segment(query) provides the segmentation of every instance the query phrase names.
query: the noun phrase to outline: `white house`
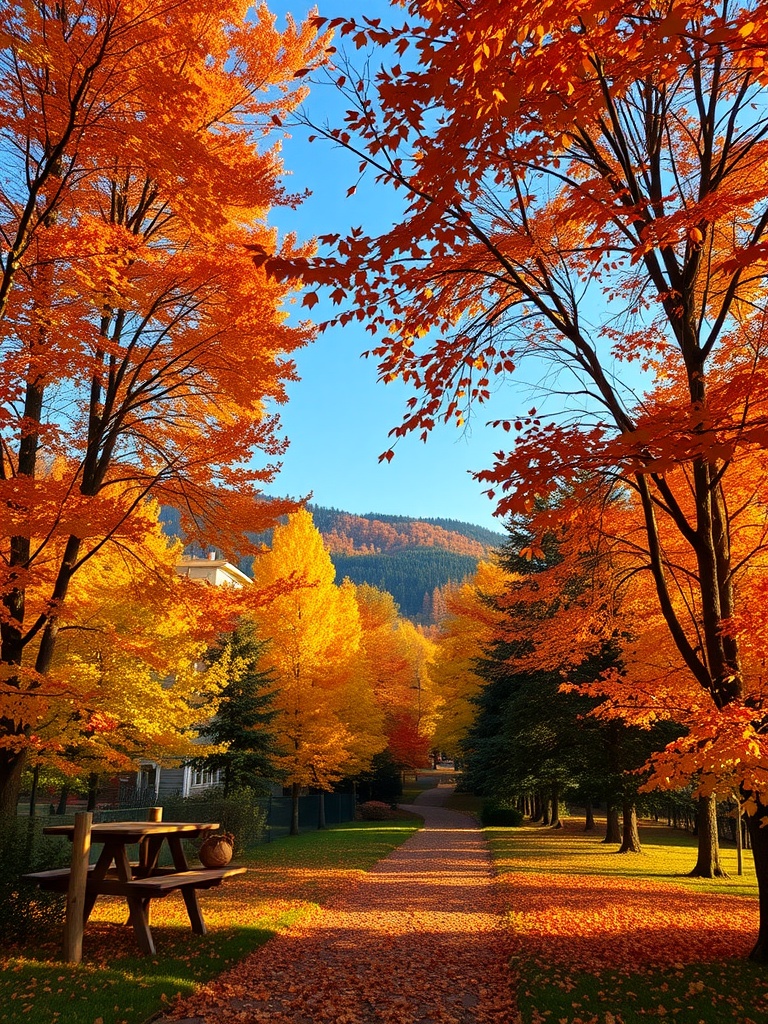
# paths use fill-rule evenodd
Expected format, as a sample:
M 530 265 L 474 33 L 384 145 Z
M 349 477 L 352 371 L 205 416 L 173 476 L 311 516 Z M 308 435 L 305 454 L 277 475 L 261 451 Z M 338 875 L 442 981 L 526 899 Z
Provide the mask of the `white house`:
M 188 766 L 171 768 L 162 766 L 154 762 L 142 762 L 136 780 L 137 787 L 147 798 L 147 790 L 154 791 L 154 799 L 174 795 L 189 797 L 218 785 L 221 781 L 219 772 L 197 770 Z M 205 557 L 183 557 L 177 567 L 177 572 L 192 579 L 204 581 L 217 586 L 231 586 L 239 589 L 251 585 L 252 579 L 225 559 L 218 558 L 213 550 Z

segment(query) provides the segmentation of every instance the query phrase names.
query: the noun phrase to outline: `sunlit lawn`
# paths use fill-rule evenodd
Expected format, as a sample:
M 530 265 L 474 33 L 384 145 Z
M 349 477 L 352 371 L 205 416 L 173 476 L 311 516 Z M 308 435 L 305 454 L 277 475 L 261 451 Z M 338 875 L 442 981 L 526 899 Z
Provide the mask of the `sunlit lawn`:
M 584 833 L 582 822 L 567 818 L 565 829 L 556 831 L 540 826 L 488 830 L 508 906 L 513 964 L 519 980 L 519 1007 L 524 1024 L 636 1024 L 665 1019 L 682 1024 L 764 1024 L 768 1019 L 768 971 L 745 960 L 757 932 L 756 885 L 750 851 L 744 851 L 744 876 L 736 877 L 736 851 L 729 847 L 722 851 L 730 879 L 712 881 L 686 878 L 696 859 L 696 838 L 660 825 L 641 825 L 643 855 L 620 855 L 601 843 L 600 832 Z
M 59 960 L 59 926 L 53 927 L 50 941 L 12 951 L 0 960 L 0 1021 L 4 1024 L 142 1024 L 177 993 L 189 994 L 198 983 L 210 979 L 300 917 L 306 915 L 347 882 L 358 877 L 419 828 L 419 821 L 356 822 L 263 845 L 237 861 L 251 868 L 246 875 L 199 895 L 209 932 L 204 938 L 191 933 L 182 900 L 178 892 L 152 904 L 152 928 L 158 952 L 153 958 L 137 955 L 132 929 L 125 927 L 126 909 L 123 900 L 101 899 L 97 904 L 85 933 L 83 964 L 74 967 Z

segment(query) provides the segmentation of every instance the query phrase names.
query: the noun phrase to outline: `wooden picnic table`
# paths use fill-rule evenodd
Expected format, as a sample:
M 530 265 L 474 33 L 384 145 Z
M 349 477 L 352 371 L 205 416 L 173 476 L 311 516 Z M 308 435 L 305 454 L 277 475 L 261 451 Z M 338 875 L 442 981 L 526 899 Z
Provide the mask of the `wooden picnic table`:
M 154 954 L 156 949 L 149 925 L 151 900 L 163 897 L 174 891 L 180 891 L 184 900 L 193 932 L 204 935 L 206 928 L 196 891 L 218 885 L 226 878 L 246 872 L 244 867 L 232 867 L 189 869 L 181 839 L 194 839 L 216 831 L 219 823 L 164 822 L 160 821 L 136 822 L 123 821 L 91 825 L 90 842 L 104 844 L 96 864 L 89 867 L 85 887 L 85 900 L 83 908 L 83 925 L 87 922 L 97 898 L 104 895 L 125 897 L 130 921 L 142 952 Z M 70 868 L 26 874 L 23 878 L 49 890 L 67 892 L 70 882 Z M 44 828 L 44 834 L 63 836 L 73 840 L 75 825 L 58 825 Z M 168 845 L 174 867 L 160 867 L 159 861 L 163 843 Z M 138 861 L 130 862 L 127 847 L 138 843 L 139 852 Z

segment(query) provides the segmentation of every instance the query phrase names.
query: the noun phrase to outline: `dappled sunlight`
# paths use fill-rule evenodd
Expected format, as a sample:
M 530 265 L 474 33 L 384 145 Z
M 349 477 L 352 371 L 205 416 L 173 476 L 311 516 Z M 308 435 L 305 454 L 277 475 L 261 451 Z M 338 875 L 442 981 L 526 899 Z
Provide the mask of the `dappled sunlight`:
M 511 872 L 502 878 L 509 910 L 509 922 L 517 943 L 533 954 L 545 954 L 549 960 L 579 968 L 700 962 L 748 955 L 757 931 L 757 901 L 737 897 L 703 894 L 649 880 L 583 875 L 516 874 Z
M 513 1004 L 508 967 L 507 933 L 487 848 L 478 828 L 460 828 L 464 818 L 438 808 L 424 808 L 428 827 L 415 835 L 364 876 L 338 887 L 321 907 L 306 915 L 216 982 L 174 1008 L 173 1019 L 199 1018 L 207 1024 L 228 1024 L 243 1020 L 251 1024 L 292 1024 L 308 1022 L 356 1024 L 510 1024 Z
M 495 862 L 501 874 L 512 870 L 517 873 L 545 871 L 549 874 L 570 874 L 577 870 L 586 874 L 675 879 L 681 884 L 694 888 L 708 887 L 710 883 L 686 877 L 696 862 L 696 838 L 690 834 L 649 820 L 639 823 L 643 853 L 639 854 L 617 855 L 618 844 L 603 844 L 604 822 L 599 821 L 596 830 L 586 833 L 581 819 L 565 818 L 563 829 L 555 830 L 539 825 L 529 825 L 514 829 L 490 829 L 489 836 Z M 721 860 L 730 877 L 716 882 L 717 890 L 734 890 L 755 895 L 757 891 L 752 855 L 744 850 L 743 876 L 737 876 L 736 849 L 724 844 L 721 849 Z

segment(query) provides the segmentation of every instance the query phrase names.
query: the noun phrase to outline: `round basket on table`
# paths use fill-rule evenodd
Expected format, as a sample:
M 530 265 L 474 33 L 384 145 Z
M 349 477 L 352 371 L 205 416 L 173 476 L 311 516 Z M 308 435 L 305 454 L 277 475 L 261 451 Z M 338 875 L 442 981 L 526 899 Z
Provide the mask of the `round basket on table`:
M 205 840 L 199 850 L 199 859 L 206 868 L 217 868 L 226 866 L 232 859 L 234 848 L 234 836 L 230 833 L 214 834 Z

